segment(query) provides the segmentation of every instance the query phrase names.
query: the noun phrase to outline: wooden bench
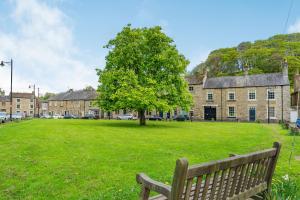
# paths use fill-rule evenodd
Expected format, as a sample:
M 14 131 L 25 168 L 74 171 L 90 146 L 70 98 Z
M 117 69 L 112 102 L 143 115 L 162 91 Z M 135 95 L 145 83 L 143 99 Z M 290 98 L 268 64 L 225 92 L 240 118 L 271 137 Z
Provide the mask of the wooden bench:
M 281 143 L 275 142 L 272 148 L 244 155 L 233 155 L 226 159 L 192 166 L 188 166 L 188 161 L 183 158 L 177 160 L 173 179 L 172 186 L 167 185 L 151 179 L 143 173 L 137 174 L 136 180 L 141 186 L 140 200 L 146 200 L 150 199 L 155 200 L 183 200 L 222 199 L 232 200 L 249 199 L 262 199 L 264 195 L 270 192 L 272 178 L 281 147 Z M 160 194 L 156 196 L 149 198 L 150 191 L 154 191 Z

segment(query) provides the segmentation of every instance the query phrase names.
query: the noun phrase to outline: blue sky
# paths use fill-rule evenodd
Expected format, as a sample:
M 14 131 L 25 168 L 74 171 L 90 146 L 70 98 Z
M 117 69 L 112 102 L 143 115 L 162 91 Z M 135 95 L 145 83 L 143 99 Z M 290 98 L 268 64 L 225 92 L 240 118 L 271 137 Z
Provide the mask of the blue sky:
M 208 1 L 154 0 L 101 1 L 95 0 L 2 0 L 0 4 L 0 59 L 8 59 L 12 57 L 15 62 L 15 69 L 14 90 L 23 91 L 28 91 L 28 85 L 34 83 L 41 88 L 42 93 L 47 91 L 58 92 L 66 90 L 70 88 L 79 89 L 88 85 L 97 86 L 97 77 L 94 70 L 96 66 L 100 68 L 105 65 L 105 56 L 107 52 L 102 47 L 121 30 L 123 26 L 129 23 L 136 27 L 161 25 L 166 34 L 173 38 L 180 52 L 184 54 L 191 62 L 189 70 L 206 58 L 210 51 L 219 48 L 234 46 L 243 41 L 253 41 L 267 38 L 275 34 L 300 31 L 300 1 L 294 1 L 287 27 L 284 26 L 286 21 L 291 0 L 229 0 L 223 1 L 212 0 Z M 9 68 L 1 68 L 0 73 L 0 87 L 9 90 Z

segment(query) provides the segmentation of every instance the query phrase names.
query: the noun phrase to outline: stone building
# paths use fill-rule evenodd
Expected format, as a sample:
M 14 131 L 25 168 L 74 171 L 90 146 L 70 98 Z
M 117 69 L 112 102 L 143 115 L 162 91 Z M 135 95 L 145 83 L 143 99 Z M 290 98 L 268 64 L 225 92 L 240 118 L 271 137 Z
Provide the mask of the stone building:
M 60 93 L 48 99 L 48 112 L 51 116 L 56 114 L 61 115 L 66 115 L 71 114 L 80 117 L 86 116 L 84 115 L 89 114 L 93 114 L 97 116 L 99 116 L 99 108 L 94 105 L 94 101 L 96 100 L 97 94 L 95 90 L 93 89 L 82 89 L 84 90 L 80 90 L 74 91 L 75 90 L 70 90 L 66 92 Z
M 187 80 L 189 83 L 189 90 L 192 94 L 194 99 L 194 105 L 191 111 L 191 115 L 193 115 L 194 119 L 205 120 L 236 121 L 265 121 L 275 122 L 283 120 L 289 120 L 290 114 L 290 86 L 288 76 L 288 69 L 286 64 L 281 73 L 271 73 L 267 74 L 249 75 L 246 71 L 243 76 L 232 76 L 208 78 L 206 75 L 202 76 L 196 76 L 188 77 Z
M 28 116 L 32 117 L 34 116 L 34 112 L 37 112 L 35 103 L 33 102 L 35 101 L 34 94 L 32 93 L 25 93 L 17 92 L 15 93 L 11 93 L 13 94 L 12 97 L 13 98 L 12 105 L 12 112 L 13 114 L 18 113 L 22 114 L 23 116 L 28 117 Z M 10 112 L 10 95 L 6 96 L 4 96 L 0 97 L 0 111 L 2 112 L 6 112 L 8 115 Z

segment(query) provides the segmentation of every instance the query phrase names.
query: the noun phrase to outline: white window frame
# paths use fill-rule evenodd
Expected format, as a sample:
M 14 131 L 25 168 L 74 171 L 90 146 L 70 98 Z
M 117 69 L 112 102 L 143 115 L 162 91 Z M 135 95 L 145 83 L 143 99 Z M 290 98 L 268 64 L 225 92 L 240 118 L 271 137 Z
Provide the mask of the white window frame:
M 234 91 L 228 91 L 227 100 L 232 101 L 236 100 L 236 96 Z M 230 99 L 230 94 L 233 94 L 234 95 L 234 99 Z
M 267 113 L 266 118 L 268 119 L 269 112 L 269 108 L 274 108 L 274 116 L 272 117 L 273 116 L 269 116 L 269 119 L 277 119 L 276 114 L 276 106 L 270 106 L 268 107 L 267 105 L 267 111 L 266 115 Z
M 21 109 L 21 105 L 19 104 L 17 104 L 16 107 L 16 109 Z
M 189 86 L 189 90 L 190 92 L 194 92 L 194 87 L 193 86 Z
M 206 96 L 206 100 L 209 101 L 213 101 L 214 99 L 214 97 L 213 92 L 209 91 L 210 92 L 207 92 Z M 208 97 L 210 93 L 212 95 L 212 99 L 210 100 Z
M 266 96 L 267 96 L 266 100 L 268 100 L 272 101 L 276 100 L 276 94 L 274 89 L 267 89 L 267 93 Z M 274 94 L 274 99 L 269 99 L 269 93 L 271 90 Z
M 257 98 L 256 91 L 255 89 L 249 89 L 248 92 L 248 101 L 256 101 Z M 255 99 L 250 99 L 249 96 L 250 98 L 250 93 L 252 93 L 253 91 L 255 95 Z
M 236 106 L 229 105 L 228 107 L 227 105 L 227 114 L 228 118 L 236 118 Z M 230 116 L 230 110 L 229 112 L 230 109 L 228 108 L 234 108 L 234 115 L 232 116 Z
M 21 101 L 20 97 L 19 99 L 18 97 L 16 100 L 17 103 L 20 103 Z

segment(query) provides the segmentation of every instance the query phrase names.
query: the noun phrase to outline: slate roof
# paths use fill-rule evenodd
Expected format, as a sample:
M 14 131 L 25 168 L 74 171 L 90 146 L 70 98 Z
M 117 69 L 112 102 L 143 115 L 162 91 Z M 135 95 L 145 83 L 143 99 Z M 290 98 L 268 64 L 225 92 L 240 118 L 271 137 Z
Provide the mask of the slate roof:
M 48 101 L 55 101 L 72 100 L 92 100 L 96 99 L 97 95 L 96 91 L 94 89 L 90 89 L 88 90 L 84 89 L 82 90 L 78 90 L 76 91 L 70 90 L 66 92 L 60 93 L 56 95 L 49 98 Z
M 198 85 L 203 83 L 203 76 L 189 75 L 191 76 L 186 76 L 185 78 L 189 85 Z
M 0 102 L 6 102 L 10 101 L 10 100 L 9 96 L 0 96 Z
M 34 98 L 34 97 L 33 93 L 28 93 L 16 92 L 11 93 L 13 94 L 13 96 L 12 94 L 13 98 L 25 98 L 29 99 Z
M 34 97 L 33 93 L 29 93 L 15 92 L 11 93 L 13 94 L 13 98 L 22 98 L 29 99 L 33 99 Z M 10 101 L 10 95 L 6 95 L 8 96 L 0 96 L 0 100 L 1 102 L 6 101 Z
M 282 73 L 271 73 L 267 74 L 250 75 L 244 76 L 229 76 L 212 78 L 208 78 L 204 84 L 204 88 L 208 89 L 219 88 L 230 88 L 247 87 L 251 87 L 270 86 L 274 86 L 289 85 L 289 83 L 288 76 L 286 76 Z

